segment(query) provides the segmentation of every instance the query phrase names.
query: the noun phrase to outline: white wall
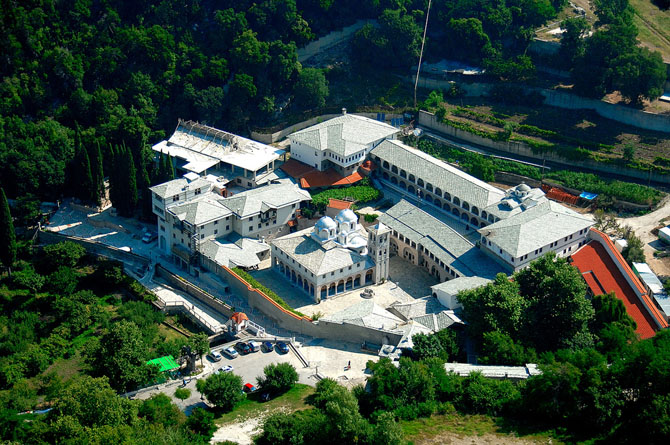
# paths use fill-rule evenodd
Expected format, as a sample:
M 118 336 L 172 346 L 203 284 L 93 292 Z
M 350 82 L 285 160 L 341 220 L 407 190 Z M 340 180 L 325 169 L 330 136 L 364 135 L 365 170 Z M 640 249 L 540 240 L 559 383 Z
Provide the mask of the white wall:
M 323 152 L 300 142 L 297 142 L 291 139 L 290 150 L 292 158 L 318 169 L 321 170 L 321 163 L 324 158 Z

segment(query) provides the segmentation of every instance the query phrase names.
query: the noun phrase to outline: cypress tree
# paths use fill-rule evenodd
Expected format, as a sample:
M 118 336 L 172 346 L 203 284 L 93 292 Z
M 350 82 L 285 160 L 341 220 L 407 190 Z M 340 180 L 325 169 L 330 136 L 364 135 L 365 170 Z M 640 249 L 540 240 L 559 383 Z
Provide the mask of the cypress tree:
M 11 276 L 11 268 L 16 259 L 17 248 L 16 244 L 16 240 L 13 222 L 8 202 L 3 188 L 0 188 L 0 259 L 2 263 L 7 269 L 10 276 Z
M 126 186 L 123 191 L 124 195 L 124 210 L 125 216 L 131 216 L 137 206 L 138 200 L 137 175 L 137 170 L 136 170 L 132 152 L 124 144 L 123 149 L 124 152 L 122 158 L 124 160 L 122 168 L 123 176 L 123 182 Z
M 110 167 L 109 176 L 110 188 L 109 195 L 112 205 L 116 207 L 119 201 L 117 191 L 119 188 L 118 165 L 120 161 L 117 150 L 114 145 L 110 144 L 109 148 L 110 152 Z
M 96 201 L 96 193 L 92 175 L 90 161 L 87 150 L 82 147 L 81 134 L 79 125 L 75 123 L 75 130 L 73 168 L 71 170 L 71 176 L 70 181 L 73 196 L 84 201 Z
M 89 156 L 91 165 L 91 171 L 95 193 L 95 200 L 98 205 L 101 205 L 104 194 L 104 182 L 103 161 L 99 142 L 96 142 L 95 146 L 92 146 Z
M 175 173 L 173 163 L 171 157 L 168 155 L 166 155 L 166 181 L 169 181 L 175 179 Z

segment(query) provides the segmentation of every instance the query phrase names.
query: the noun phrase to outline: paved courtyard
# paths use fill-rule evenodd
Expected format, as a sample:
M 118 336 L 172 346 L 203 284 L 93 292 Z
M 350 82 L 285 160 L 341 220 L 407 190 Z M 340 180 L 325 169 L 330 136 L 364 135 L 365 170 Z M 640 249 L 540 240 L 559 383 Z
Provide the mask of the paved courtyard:
M 429 287 L 439 282 L 423 269 L 415 266 L 399 257 L 395 256 L 390 258 L 389 280 L 382 284 L 367 286 L 374 291 L 374 301 L 380 306 L 385 308 L 397 301 L 406 302 L 431 294 Z M 357 289 L 325 299 L 317 304 L 301 289 L 293 285 L 278 272 L 271 269 L 266 269 L 252 272 L 252 275 L 283 298 L 292 307 L 308 316 L 319 312 L 324 315 L 330 315 L 338 312 L 364 300 L 361 296 L 362 288 Z

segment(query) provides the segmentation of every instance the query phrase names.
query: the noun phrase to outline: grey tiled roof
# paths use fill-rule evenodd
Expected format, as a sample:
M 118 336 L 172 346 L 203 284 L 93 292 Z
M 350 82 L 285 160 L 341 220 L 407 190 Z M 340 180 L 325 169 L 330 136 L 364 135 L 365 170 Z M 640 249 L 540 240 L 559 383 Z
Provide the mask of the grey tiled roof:
M 433 185 L 434 188 L 440 188 L 443 193 L 447 192 L 463 201 L 467 202 L 472 206 L 477 206 L 480 210 L 498 201 L 504 197 L 504 192 L 478 179 L 471 176 L 460 170 L 421 151 L 403 144 L 395 140 L 385 140 L 371 151 L 372 155 L 380 158 L 406 171 L 408 176 L 412 174 L 417 178 Z
M 387 330 L 396 330 L 403 322 L 402 320 L 378 305 L 372 300 L 364 300 L 341 311 L 323 318 L 324 321 L 347 323 L 371 328 Z
M 493 278 L 498 273 L 503 271 L 502 267 L 482 252 L 448 225 L 438 219 L 406 201 L 402 200 L 384 214 L 380 215 L 379 220 L 390 228 L 414 242 L 420 244 L 436 257 L 463 276 L 483 276 Z
M 211 183 L 203 178 L 199 178 L 191 182 L 185 178 L 178 178 L 149 188 L 150 190 L 162 198 L 170 197 L 185 191 L 205 187 L 211 187 Z
M 428 296 L 430 297 L 419 298 L 407 303 L 403 303 L 397 302 L 392 304 L 389 309 L 395 314 L 405 320 L 410 320 L 423 315 L 431 314 L 443 311 L 445 309 L 436 298 Z
M 482 277 L 474 276 L 472 277 L 461 277 L 450 280 L 431 286 L 431 290 L 440 290 L 450 295 L 457 295 L 460 291 L 474 289 L 485 285 L 493 281 Z
M 400 131 L 396 128 L 383 122 L 356 115 L 346 114 L 323 122 L 289 135 L 290 140 L 303 143 L 320 151 L 328 149 L 342 156 L 347 156 L 361 150 L 367 145 L 377 140 L 389 137 Z
M 269 250 L 269 246 L 254 239 L 240 237 L 234 241 L 226 239 L 213 240 L 209 240 L 200 245 L 200 250 L 201 254 L 213 261 L 221 265 L 228 267 L 250 267 L 257 266 L 260 262 L 258 254 L 263 252 Z
M 231 215 L 231 211 L 217 202 L 213 197 L 219 196 L 211 193 L 206 196 L 181 204 L 174 205 L 168 208 L 168 211 L 176 216 L 179 220 L 188 222 L 193 225 L 198 225 L 206 223 L 213 220 L 222 218 Z
M 220 199 L 219 202 L 241 218 L 244 218 L 272 208 L 280 208 L 293 203 L 312 200 L 309 192 L 300 188 L 296 185 L 288 182 L 283 182 L 278 184 L 271 184 L 242 192 L 235 195 L 229 198 Z
M 538 204 L 547 200 L 544 193 L 541 189 L 537 188 L 532 189 L 524 184 L 508 189 L 506 195 L 502 200 L 487 207 L 484 210 L 500 219 L 505 219 L 522 212 Z M 518 189 L 524 186 L 529 190 L 522 195 L 514 192 Z
M 310 236 L 312 229 L 309 228 L 298 232 L 278 238 L 272 241 L 272 245 L 286 254 L 315 275 L 321 275 L 347 267 L 361 262 L 365 263 L 360 270 L 361 272 L 374 266 L 374 262 L 368 256 L 361 255 L 349 249 L 342 247 L 331 240 L 322 245 Z
M 586 228 L 591 227 L 594 223 L 592 218 L 578 213 L 564 206 L 552 201 L 547 200 L 523 212 L 480 229 L 479 232 L 502 249 L 515 257 L 523 256 L 551 243 Z

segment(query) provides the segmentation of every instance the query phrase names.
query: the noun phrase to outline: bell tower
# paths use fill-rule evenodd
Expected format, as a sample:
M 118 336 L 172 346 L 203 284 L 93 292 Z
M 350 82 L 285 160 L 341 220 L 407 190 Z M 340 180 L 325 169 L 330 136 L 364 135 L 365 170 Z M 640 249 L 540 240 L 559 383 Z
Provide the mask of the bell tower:
M 375 262 L 375 266 L 374 279 L 376 284 L 380 283 L 384 280 L 388 279 L 389 273 L 390 239 L 390 234 L 391 230 L 382 223 L 379 222 L 373 226 L 368 227 L 369 237 L 368 242 L 369 254 Z

